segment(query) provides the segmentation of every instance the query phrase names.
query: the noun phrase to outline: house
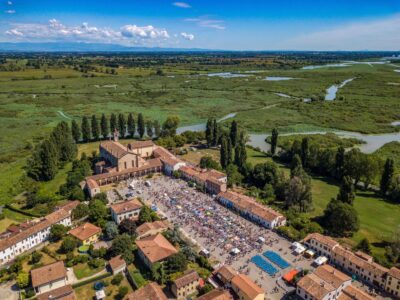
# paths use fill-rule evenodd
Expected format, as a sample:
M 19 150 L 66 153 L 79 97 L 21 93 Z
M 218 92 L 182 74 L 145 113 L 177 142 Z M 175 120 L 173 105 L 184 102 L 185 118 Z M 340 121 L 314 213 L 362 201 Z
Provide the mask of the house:
M 393 295 L 398 298 L 400 298 L 400 269 L 396 268 L 397 267 L 392 267 L 389 271 L 387 275 L 387 279 L 385 287 L 385 290 Z
M 31 277 L 32 286 L 37 294 L 41 294 L 53 290 L 57 289 L 66 285 L 68 279 L 66 270 L 62 261 L 59 261 L 54 263 L 37 268 L 30 271 Z
M 86 181 L 85 189 L 91 198 L 93 198 L 93 197 L 101 192 L 98 183 L 94 180 L 90 178 L 89 177 Z
M 198 274 L 195 270 L 188 270 L 188 271 L 183 274 L 183 275 L 179 277 L 174 280 L 171 286 L 171 290 L 172 292 L 178 300 L 185 299 L 189 296 L 195 294 L 199 285 L 199 280 L 200 278 Z
M 323 235 L 319 233 L 311 233 L 306 236 L 302 241 L 302 243 L 313 250 L 320 256 L 324 256 L 328 258 L 331 258 L 333 249 L 338 246 L 339 246 L 339 243 L 333 239 L 327 236 Z
M 71 285 L 65 285 L 65 286 L 46 292 L 41 294 L 36 297 L 37 300 L 76 300 L 76 296 L 74 291 Z
M 17 256 L 37 246 L 47 240 L 48 240 L 50 233 L 50 228 L 55 224 L 61 224 L 65 226 L 72 226 L 72 221 L 71 212 L 79 203 L 79 201 L 71 201 L 64 205 L 57 207 L 55 211 L 43 218 L 32 220 L 11 228 L 0 238 L 0 264 L 4 264 L 13 260 Z
M 197 298 L 197 300 L 231 300 L 233 299 L 229 292 L 225 290 L 221 289 L 215 289 Z
M 342 294 L 336 299 L 341 300 L 370 300 L 377 299 L 356 287 L 352 285 L 348 285 L 347 287 L 342 290 Z
M 244 217 L 264 227 L 271 229 L 282 226 L 286 225 L 286 219 L 283 215 L 276 211 L 268 207 L 257 202 L 254 198 L 241 194 L 231 191 L 226 191 L 218 194 L 217 199 L 220 203 L 228 208 L 238 212 Z
M 227 187 L 227 178 L 226 174 L 216 170 L 212 169 L 203 169 L 192 166 L 183 166 L 179 169 L 181 176 L 181 178 L 185 180 L 194 182 L 199 185 L 204 186 L 207 193 L 213 194 L 217 194 L 226 191 Z
M 119 256 L 114 257 L 109 260 L 109 265 L 111 270 L 114 275 L 125 271 L 127 266 L 125 260 L 120 256 L 122 255 L 117 255 Z
M 243 274 L 238 274 L 233 277 L 231 281 L 232 289 L 238 297 L 239 299 L 244 300 L 264 300 L 265 296 L 265 295 L 264 291 L 247 276 Z
M 230 284 L 234 276 L 235 277 L 237 274 L 238 273 L 231 268 L 232 267 L 226 266 L 224 265 L 217 270 L 215 271 L 214 276 L 217 280 L 221 282 L 223 286 L 228 287 L 230 287 Z
M 143 206 L 143 205 L 139 200 L 135 199 L 132 200 L 123 202 L 111 205 L 111 215 L 113 220 L 118 224 L 120 224 L 122 220 L 127 219 L 129 219 L 138 220 L 140 211 Z
M 81 245 L 89 245 L 97 242 L 100 235 L 101 235 L 102 229 L 90 223 L 85 223 L 69 231 L 68 233 L 73 236 L 79 240 Z
M 327 300 L 337 299 L 344 289 L 351 284 L 351 278 L 333 267 L 328 265 L 324 265 L 319 267 L 312 273 L 308 274 L 299 280 L 297 284 L 296 293 L 300 298 L 304 299 Z
M 138 248 L 138 253 L 141 258 L 150 269 L 154 263 L 163 261 L 172 255 L 173 255 L 179 252 L 174 247 L 162 234 L 158 234 L 153 236 L 149 236 L 142 239 L 135 241 Z
M 152 282 L 127 295 L 126 299 L 129 300 L 168 300 L 168 299 L 162 290 L 162 289 L 157 283 L 153 282 Z
M 164 148 L 158 146 L 154 151 L 153 156 L 160 159 L 163 165 L 163 170 L 166 175 L 171 175 L 174 173 L 173 172 L 177 171 L 182 167 L 186 165 L 186 163 L 179 159 L 174 156 L 174 155 Z
M 137 227 L 136 231 L 137 235 L 137 239 L 140 239 L 147 236 L 154 235 L 161 233 L 167 230 L 168 226 L 166 222 L 164 221 L 155 221 L 153 222 L 146 222 L 141 225 Z

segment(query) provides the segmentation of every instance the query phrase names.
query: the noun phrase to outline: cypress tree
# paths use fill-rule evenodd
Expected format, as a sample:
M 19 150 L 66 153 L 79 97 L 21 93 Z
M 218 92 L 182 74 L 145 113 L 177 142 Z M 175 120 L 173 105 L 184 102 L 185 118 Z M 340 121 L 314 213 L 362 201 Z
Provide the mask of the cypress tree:
M 276 152 L 278 141 L 278 130 L 275 128 L 273 128 L 271 136 L 271 153 L 273 156 Z
M 301 156 L 302 164 L 305 168 L 308 164 L 309 154 L 309 142 L 308 138 L 303 138 L 301 144 Z
M 235 148 L 235 164 L 241 172 L 244 168 L 246 163 L 247 158 L 247 154 L 245 145 L 244 140 L 240 139 L 237 144 Z
M 342 179 L 343 175 L 344 177 L 345 161 L 345 151 L 344 147 L 340 146 L 337 150 L 337 152 L 335 158 L 335 175 L 337 179 Z
M 300 156 L 297 154 L 295 154 L 292 159 L 291 164 L 291 178 L 296 177 L 294 176 L 299 177 L 302 175 L 303 171 L 302 163 L 301 160 Z
M 101 117 L 100 127 L 101 129 L 101 134 L 104 140 L 105 139 L 109 136 L 109 130 L 107 118 L 104 113 L 103 113 Z
M 238 141 L 238 130 L 237 123 L 234 119 L 231 123 L 230 132 L 230 138 L 232 146 L 232 147 L 236 147 L 236 145 Z
M 99 124 L 95 115 L 92 115 L 91 122 L 91 128 L 92 136 L 94 140 L 98 140 L 100 135 L 100 131 Z
M 212 119 L 208 119 L 206 125 L 206 132 L 205 130 L 206 139 L 208 147 L 209 147 L 213 144 L 214 140 L 214 127 L 213 121 Z
M 117 130 L 117 118 L 115 114 L 113 112 L 110 117 L 110 131 L 112 134 L 115 130 L 116 128 Z
M 220 162 L 223 169 L 227 169 L 226 168 L 228 165 L 228 142 L 226 137 L 224 135 L 221 139 L 220 156 Z
M 143 115 L 140 113 L 139 112 L 138 119 L 138 133 L 140 138 L 143 138 L 145 131 L 145 127 Z
M 149 121 L 148 121 L 146 125 L 147 132 L 147 136 L 151 138 L 152 138 L 154 133 L 153 132 L 153 122 Z
M 380 184 L 380 192 L 382 196 L 386 196 L 387 193 L 391 184 L 394 173 L 394 162 L 392 159 L 388 158 L 385 163 L 384 169 L 381 177 Z
M 124 138 L 126 134 L 126 122 L 124 114 L 120 113 L 118 116 L 118 128 L 121 138 Z
M 228 135 L 226 139 L 227 141 L 227 166 L 232 163 L 233 153 L 233 149 L 231 140 L 229 136 Z
M 154 132 L 156 137 L 159 137 L 161 133 L 161 128 L 160 124 L 158 120 L 155 120 L 154 123 Z
M 130 137 L 133 138 L 134 138 L 135 134 L 135 129 L 136 131 L 134 118 L 132 113 L 129 113 L 127 123 L 128 132 Z
M 84 142 L 89 142 L 91 138 L 91 131 L 88 119 L 85 115 L 82 119 L 81 129 L 82 133 L 82 138 Z
M 71 127 L 71 132 L 74 139 L 75 143 L 78 143 L 80 140 L 81 136 L 81 132 L 80 128 L 78 124 L 75 120 L 72 120 Z
M 50 140 L 46 140 L 42 143 L 40 151 L 41 171 L 41 180 L 47 181 L 53 179 L 57 173 L 58 165 L 57 151 L 55 145 Z
M 213 127 L 212 125 L 213 131 L 213 146 L 217 146 L 219 143 L 219 129 L 218 124 L 215 118 L 213 121 Z
M 352 178 L 349 176 L 344 176 L 340 188 L 339 193 L 337 196 L 337 200 L 347 203 L 352 205 L 355 197 L 354 191 L 354 187 Z

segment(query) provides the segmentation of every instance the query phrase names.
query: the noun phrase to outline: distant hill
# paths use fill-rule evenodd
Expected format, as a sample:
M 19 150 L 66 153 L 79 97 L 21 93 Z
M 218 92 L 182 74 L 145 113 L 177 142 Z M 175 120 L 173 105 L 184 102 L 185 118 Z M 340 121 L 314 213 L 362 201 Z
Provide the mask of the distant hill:
M 22 42 L 18 43 L 0 42 L 0 51 L 4 51 L 33 52 L 111 52 L 155 52 L 194 51 L 216 51 L 214 50 L 203 49 L 195 48 L 172 48 L 150 47 L 130 47 L 121 45 L 113 44 L 91 43 L 56 43 L 52 42 L 46 43 L 38 43 Z

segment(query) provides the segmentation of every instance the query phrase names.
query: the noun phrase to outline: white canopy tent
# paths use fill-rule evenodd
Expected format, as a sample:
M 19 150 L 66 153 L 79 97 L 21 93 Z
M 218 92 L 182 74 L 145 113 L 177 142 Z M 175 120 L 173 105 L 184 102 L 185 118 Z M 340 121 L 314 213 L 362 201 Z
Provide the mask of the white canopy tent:
M 320 256 L 314 260 L 313 263 L 318 266 L 320 266 L 324 264 L 328 261 L 328 258 L 324 256 Z

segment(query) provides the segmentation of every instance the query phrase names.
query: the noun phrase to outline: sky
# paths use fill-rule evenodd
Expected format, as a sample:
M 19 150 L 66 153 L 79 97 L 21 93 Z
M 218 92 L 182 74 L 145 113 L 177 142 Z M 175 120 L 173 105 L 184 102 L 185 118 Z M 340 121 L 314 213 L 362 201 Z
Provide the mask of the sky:
M 158 0 L 0 0 L 0 42 L 75 42 L 116 44 L 128 46 L 195 48 L 229 50 L 400 50 L 400 0 L 274 0 L 182 0 L 176 1 Z

